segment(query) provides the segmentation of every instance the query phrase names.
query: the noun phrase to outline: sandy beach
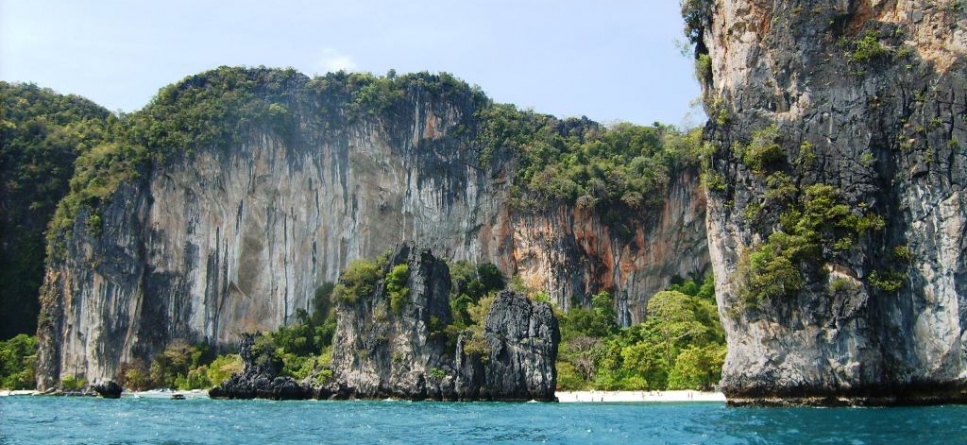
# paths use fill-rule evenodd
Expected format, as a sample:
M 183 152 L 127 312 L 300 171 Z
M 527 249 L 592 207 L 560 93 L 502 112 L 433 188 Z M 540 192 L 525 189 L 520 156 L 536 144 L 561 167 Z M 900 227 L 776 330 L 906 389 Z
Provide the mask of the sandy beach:
M 578 403 L 583 402 L 588 403 L 593 402 L 597 403 L 652 402 L 725 402 L 725 396 L 719 392 L 705 392 L 685 390 L 677 390 L 675 391 L 559 391 L 555 393 L 560 403 Z
M 15 396 L 31 396 L 40 394 L 39 391 L 33 390 L 0 390 L 0 397 Z

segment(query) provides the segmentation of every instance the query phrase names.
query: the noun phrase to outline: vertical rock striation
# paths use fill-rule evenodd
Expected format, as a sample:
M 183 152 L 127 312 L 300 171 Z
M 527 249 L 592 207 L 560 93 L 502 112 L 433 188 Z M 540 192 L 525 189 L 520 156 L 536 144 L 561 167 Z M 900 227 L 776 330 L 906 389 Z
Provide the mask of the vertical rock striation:
M 967 14 L 961 1 L 876 0 L 824 1 L 692 0 L 683 8 L 697 49 L 698 72 L 704 84 L 709 122 L 706 133 L 716 146 L 709 158 L 708 234 L 720 311 L 730 344 L 721 384 L 731 403 L 887 404 L 967 401 L 967 97 Z
M 600 215 L 564 204 L 540 210 L 517 209 L 508 204 L 517 161 L 505 147 L 487 161 L 477 135 L 484 125 L 480 113 L 490 102 L 479 91 L 446 76 L 412 75 L 391 92 L 339 75 L 310 79 L 291 70 L 219 68 L 164 89 L 151 105 L 131 118 L 140 125 L 131 137 L 152 141 L 137 171 L 104 175 L 104 182 L 125 178 L 107 197 L 100 182 L 89 192 L 100 200 L 96 208 L 82 205 L 56 235 L 43 289 L 39 334 L 38 383 L 41 388 L 56 386 L 63 375 L 85 376 L 90 381 L 114 378 L 123 365 L 147 361 L 174 339 L 232 346 L 244 332 L 270 331 L 293 320 L 297 309 L 309 309 L 316 288 L 334 280 L 351 259 L 376 257 L 402 240 L 415 240 L 448 259 L 496 263 L 507 276 L 518 274 L 530 285 L 548 290 L 562 308 L 587 300 L 592 293 L 607 289 L 617 294 L 626 322 L 641 320 L 647 297 L 667 285 L 672 276 L 703 273 L 708 263 L 704 241 L 704 198 L 694 173 L 685 168 L 670 178 L 664 208 L 629 218 L 640 223 L 619 232 Z
M 427 250 L 419 250 L 409 244 L 403 244 L 391 256 L 385 267 L 384 275 L 398 265 L 406 265 L 408 271 L 405 296 L 397 311 L 391 303 L 386 280 L 379 281 L 372 294 L 360 296 L 357 301 L 341 302 L 337 305 L 337 327 L 333 342 L 333 388 L 331 392 L 340 397 L 426 399 L 454 399 L 452 351 L 447 354 L 443 328 L 451 323 L 449 270 L 445 262 L 435 257 Z M 451 360 L 444 360 L 444 355 L 449 355 Z
M 580 301 L 602 290 L 609 290 L 615 298 L 620 324 L 626 326 L 644 321 L 647 297 L 669 286 L 671 278 L 700 275 L 708 270 L 709 263 L 705 230 L 705 197 L 696 172 L 685 170 L 672 178 L 658 211 L 646 212 L 633 227 L 613 227 L 603 221 L 603 215 L 588 209 L 565 206 L 534 214 L 515 213 L 505 220 L 498 218 L 497 230 L 505 231 L 501 237 L 507 242 L 507 252 L 495 252 L 494 257 L 503 262 L 503 269 L 516 271 L 527 285 L 536 289 L 544 289 L 561 308 L 570 309 L 573 297 Z M 628 229 L 630 233 L 619 233 L 621 229 Z
M 557 348 L 560 341 L 560 333 L 557 321 L 548 303 L 534 303 L 516 292 L 504 291 L 497 296 L 487 317 L 485 334 L 488 350 L 487 360 L 482 366 L 484 373 L 483 385 L 470 380 L 461 386 L 488 399 L 525 401 L 530 400 L 555 401 Z M 479 361 L 481 356 L 461 356 L 463 361 Z

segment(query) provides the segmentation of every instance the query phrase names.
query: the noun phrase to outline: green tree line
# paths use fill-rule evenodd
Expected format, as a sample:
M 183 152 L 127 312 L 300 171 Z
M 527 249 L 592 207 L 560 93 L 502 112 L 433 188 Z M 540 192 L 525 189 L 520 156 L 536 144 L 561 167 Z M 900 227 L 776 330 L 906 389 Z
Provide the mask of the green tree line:
M 616 324 L 612 298 L 605 291 L 593 297 L 589 308 L 576 308 L 561 316 L 562 338 L 557 369 L 559 389 L 570 390 L 600 389 L 615 390 L 713 389 L 720 379 L 726 351 L 724 332 L 719 321 L 715 302 L 713 279 L 710 275 L 700 282 L 689 280 L 674 285 L 668 290 L 657 293 L 648 300 L 646 320 L 636 325 L 620 329 Z

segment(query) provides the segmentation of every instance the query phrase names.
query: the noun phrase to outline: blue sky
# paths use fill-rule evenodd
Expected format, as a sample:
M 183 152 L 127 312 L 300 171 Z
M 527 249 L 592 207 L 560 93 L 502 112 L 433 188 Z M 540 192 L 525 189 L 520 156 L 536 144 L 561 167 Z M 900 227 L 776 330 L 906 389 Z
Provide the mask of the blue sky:
M 63 93 L 80 94 L 112 110 L 133 111 L 142 108 L 161 87 L 193 74 L 223 65 L 293 67 L 311 76 L 339 69 L 385 74 L 391 68 L 400 73 L 419 71 L 446 71 L 482 88 L 494 100 L 563 117 L 585 115 L 600 122 L 625 121 L 647 124 L 657 121 L 677 125 L 700 125 L 701 111 L 690 104 L 700 94 L 690 61 L 676 46 L 682 27 L 677 0 L 598 0 L 592 1 L 534 0 L 285 1 L 172 0 L 154 1 L 0 0 L 0 80 L 36 83 Z

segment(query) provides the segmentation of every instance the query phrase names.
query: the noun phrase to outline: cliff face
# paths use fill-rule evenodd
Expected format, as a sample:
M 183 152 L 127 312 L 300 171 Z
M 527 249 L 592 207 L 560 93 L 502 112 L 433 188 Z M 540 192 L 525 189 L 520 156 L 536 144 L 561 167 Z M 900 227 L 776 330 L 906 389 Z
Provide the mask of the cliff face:
M 693 32 L 710 121 L 706 133 L 716 146 L 710 156 L 708 232 L 721 316 L 730 348 L 723 373 L 722 387 L 731 403 L 917 403 L 967 400 L 967 122 L 967 13 L 960 1 L 783 1 L 733 0 L 714 2 L 687 1 L 685 11 Z
M 251 336 L 241 347 L 246 369 L 211 391 L 213 397 L 245 398 L 302 399 L 312 396 L 320 398 L 397 398 L 411 400 L 448 400 L 553 401 L 556 382 L 555 362 L 560 335 L 557 322 L 549 304 L 532 302 L 522 295 L 508 291 L 498 294 L 486 315 L 485 326 L 478 334 L 469 329 L 455 338 L 445 329 L 452 321 L 450 309 L 450 274 L 445 262 L 409 244 L 402 244 L 388 259 L 381 273 L 385 278 L 376 281 L 371 291 L 339 301 L 337 305 L 337 327 L 332 348 L 332 375 L 322 386 L 312 387 L 309 381 L 299 383 L 277 376 L 279 366 L 272 366 L 272 351 L 261 351 L 261 355 L 253 354 Z M 407 273 L 390 276 L 402 267 Z
M 597 213 L 562 204 L 531 211 L 508 204 L 518 160 L 501 148 L 487 161 L 476 138 L 485 101 L 467 86 L 427 85 L 420 78 L 383 104 L 369 105 L 361 97 L 375 88 L 288 73 L 281 81 L 260 71 L 225 71 L 237 77 L 221 80 L 215 75 L 190 79 L 165 91 L 141 115 L 143 131 L 162 141 L 189 144 L 181 153 L 167 154 L 168 144 L 149 151 L 147 167 L 120 184 L 95 211 L 82 205 L 57 241 L 60 254 L 50 262 L 41 299 L 39 387 L 55 386 L 61 375 L 86 376 L 89 381 L 114 377 L 122 364 L 148 359 L 175 338 L 233 345 L 243 332 L 269 331 L 292 320 L 297 309 L 308 309 L 317 286 L 334 281 L 351 258 L 374 258 L 402 240 L 416 240 L 446 259 L 496 263 L 507 277 L 520 274 L 530 286 L 546 289 L 563 308 L 604 288 L 616 292 L 627 320 L 640 320 L 647 296 L 664 287 L 673 276 L 704 272 L 708 261 L 701 224 L 705 204 L 694 174 L 685 169 L 670 179 L 664 208 L 632 217 L 620 236 Z M 256 105 L 195 107 L 182 122 L 174 119 L 166 101 L 209 91 L 214 83 L 240 82 L 239 75 L 257 86 L 229 89 L 225 97 L 253 94 Z M 217 112 L 229 113 L 228 123 L 204 117 Z M 181 140 L 177 137 L 186 126 L 193 130 Z
M 388 272 L 398 265 L 407 265 L 406 294 L 396 310 L 391 303 L 386 281 L 379 281 L 372 294 L 362 296 L 355 302 L 342 302 L 337 307 L 337 327 L 333 345 L 333 378 L 336 394 L 345 397 L 377 398 L 394 397 L 409 399 L 455 399 L 454 382 L 453 351 L 446 351 L 446 339 L 442 329 L 452 321 L 450 310 L 450 276 L 446 262 L 436 258 L 428 251 L 421 251 L 409 245 L 403 245 L 391 257 L 386 267 Z M 444 354 L 449 355 L 449 360 L 444 360 Z
M 460 358 L 459 369 L 483 368 L 482 382 L 469 377 L 462 378 L 458 387 L 486 399 L 524 401 L 528 400 L 555 401 L 556 375 L 556 361 L 560 336 L 558 323 L 549 304 L 532 302 L 522 295 L 509 291 L 503 291 L 496 298 L 485 322 L 486 359 L 479 355 L 468 354 L 464 341 L 459 346 L 458 353 Z
M 498 224 L 497 230 L 505 231 L 500 237 L 508 242 L 509 252 L 497 252 L 495 258 L 501 259 L 502 270 L 515 270 L 530 288 L 545 289 L 561 308 L 571 308 L 572 296 L 585 297 L 603 290 L 613 290 L 620 324 L 626 326 L 644 321 L 647 297 L 668 287 L 671 278 L 694 276 L 708 270 L 708 254 L 705 233 L 705 198 L 696 172 L 684 171 L 672 180 L 659 209 L 641 215 L 638 225 L 631 227 L 612 227 L 602 221 L 602 215 L 593 211 L 568 206 L 537 214 L 516 214 Z M 630 231 L 625 235 L 615 233 L 622 229 Z

